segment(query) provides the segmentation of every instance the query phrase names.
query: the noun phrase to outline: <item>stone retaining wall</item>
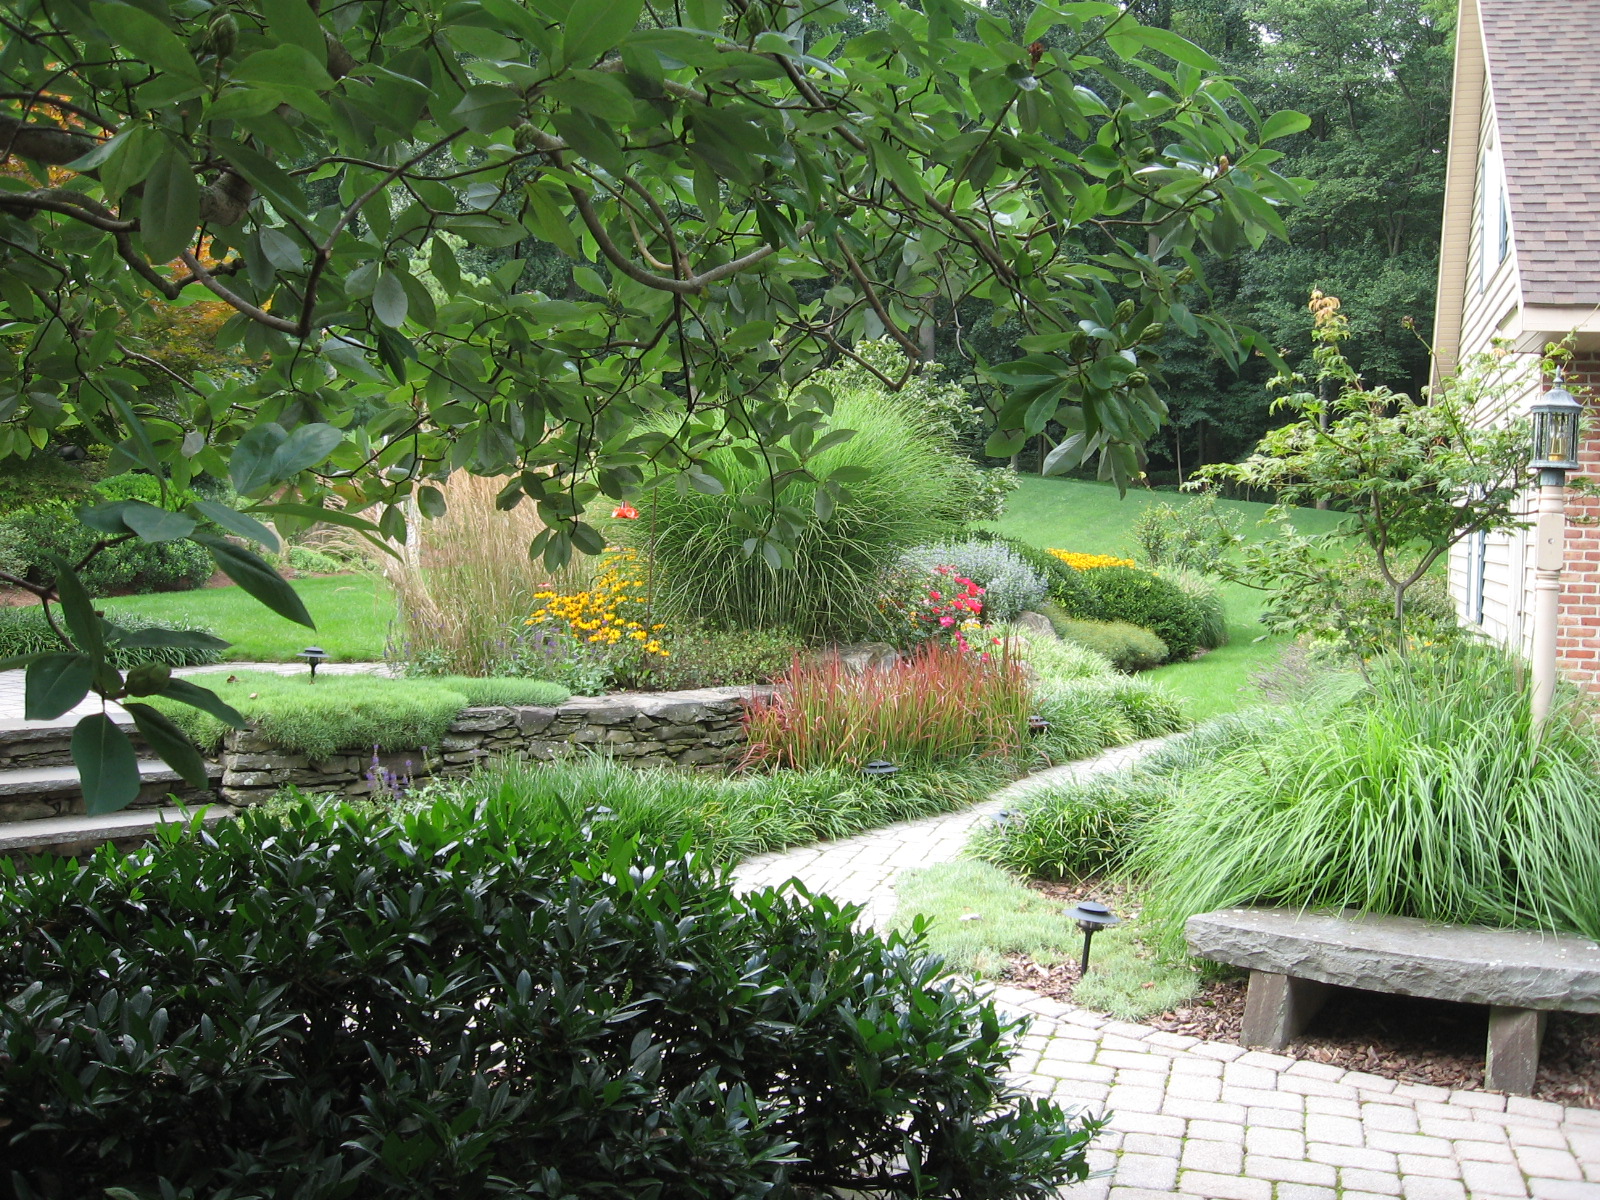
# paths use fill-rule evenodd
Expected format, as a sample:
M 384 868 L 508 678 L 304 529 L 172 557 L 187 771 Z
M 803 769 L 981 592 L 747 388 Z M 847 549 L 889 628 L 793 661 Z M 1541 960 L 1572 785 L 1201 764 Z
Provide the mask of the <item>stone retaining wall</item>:
M 629 766 L 678 766 L 706 770 L 725 770 L 742 755 L 744 700 L 754 694 L 770 694 L 770 688 L 726 687 L 663 693 L 621 693 L 595 698 L 577 698 L 557 707 L 479 707 L 462 710 L 439 746 L 374 754 L 371 748 L 357 748 L 315 761 L 277 749 L 247 730 L 228 733 L 222 760 L 221 796 L 230 802 L 248 804 L 270 798 L 280 787 L 293 786 L 309 792 L 365 795 L 382 786 L 384 773 L 409 780 L 464 776 L 483 759 L 509 754 L 544 762 L 584 752 L 602 752 Z

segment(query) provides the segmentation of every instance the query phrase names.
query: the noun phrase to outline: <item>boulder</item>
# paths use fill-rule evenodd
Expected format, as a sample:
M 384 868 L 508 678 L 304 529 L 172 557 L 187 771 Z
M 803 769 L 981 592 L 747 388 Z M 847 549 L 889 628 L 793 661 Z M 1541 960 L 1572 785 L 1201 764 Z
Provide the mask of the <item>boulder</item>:
M 1041 613 L 1025 610 L 1017 615 L 1012 624 L 1017 628 L 1025 633 L 1053 638 L 1057 637 L 1054 628 L 1048 617 Z

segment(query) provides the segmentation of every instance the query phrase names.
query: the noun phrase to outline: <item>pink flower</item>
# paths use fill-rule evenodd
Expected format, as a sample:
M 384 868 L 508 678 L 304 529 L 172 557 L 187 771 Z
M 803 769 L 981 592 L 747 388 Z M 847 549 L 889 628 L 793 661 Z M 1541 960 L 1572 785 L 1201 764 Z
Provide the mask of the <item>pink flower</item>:
M 955 624 L 955 618 L 948 616 L 944 616 L 940 618 L 940 625 L 943 627 L 949 627 Z
M 942 598 L 938 591 L 930 591 L 929 596 L 931 600 L 938 601 Z

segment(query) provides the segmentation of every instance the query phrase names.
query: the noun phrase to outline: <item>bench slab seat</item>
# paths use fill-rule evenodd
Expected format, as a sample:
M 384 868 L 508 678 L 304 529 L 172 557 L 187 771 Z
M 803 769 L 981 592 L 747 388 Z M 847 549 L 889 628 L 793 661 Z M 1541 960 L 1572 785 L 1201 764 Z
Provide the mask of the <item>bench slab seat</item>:
M 1251 971 L 1241 1042 L 1247 1045 L 1279 1050 L 1303 1029 L 1325 999 L 1328 985 L 1490 1006 L 1487 1085 L 1498 1090 L 1525 1093 L 1532 1090 L 1547 1011 L 1600 1012 L 1600 944 L 1572 935 L 1440 924 L 1400 917 L 1248 907 L 1217 910 L 1189 918 L 1186 937 L 1194 954 Z

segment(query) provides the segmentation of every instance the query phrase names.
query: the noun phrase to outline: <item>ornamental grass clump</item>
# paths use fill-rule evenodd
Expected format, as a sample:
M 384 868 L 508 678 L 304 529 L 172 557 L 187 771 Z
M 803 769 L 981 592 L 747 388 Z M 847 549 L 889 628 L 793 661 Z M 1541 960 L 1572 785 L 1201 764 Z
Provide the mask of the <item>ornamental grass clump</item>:
M 786 629 L 807 640 L 850 639 L 874 634 L 880 623 L 878 577 L 910 547 L 946 536 L 957 527 L 970 500 L 970 467 L 957 457 L 947 439 L 901 399 L 863 388 L 838 394 L 829 428 L 854 431 L 848 438 L 809 453 L 804 470 L 788 470 L 774 483 L 772 458 L 741 443 L 710 450 L 704 459 L 726 483 L 716 494 L 684 487 L 677 473 L 659 474 L 639 502 L 640 516 L 626 527 L 653 561 L 656 608 L 671 623 L 699 621 L 727 628 Z M 774 514 L 773 502 L 746 505 L 739 496 L 779 486 L 776 514 L 791 530 L 788 561 L 771 562 L 757 547 Z M 798 463 L 796 446 L 782 449 Z
M 1002 647 L 994 654 L 972 653 L 944 643 L 928 643 L 894 664 L 854 671 L 834 655 L 796 662 L 769 699 L 755 699 L 747 709 L 748 765 L 803 769 L 859 765 L 884 758 L 899 765 L 948 763 L 976 757 L 1014 759 L 1026 739 L 1031 700 L 1026 671 Z
M 1161 926 L 1168 948 L 1181 952 L 1183 921 L 1192 914 L 1240 904 L 1340 907 L 1447 922 L 1550 929 L 1600 939 L 1600 779 L 1591 711 L 1575 699 L 1535 738 L 1521 669 L 1495 648 L 1467 645 L 1370 663 L 1371 685 L 1305 702 L 1241 744 L 1227 745 L 1176 775 L 1170 798 L 1144 835 L 1134 865 L 1146 884 L 1147 913 Z

